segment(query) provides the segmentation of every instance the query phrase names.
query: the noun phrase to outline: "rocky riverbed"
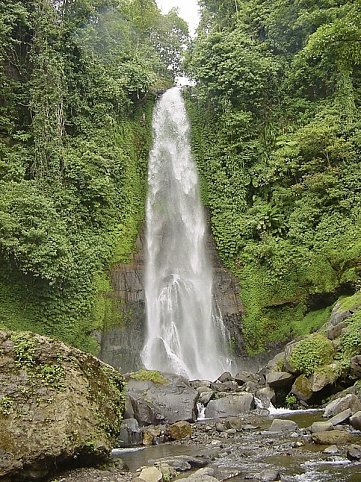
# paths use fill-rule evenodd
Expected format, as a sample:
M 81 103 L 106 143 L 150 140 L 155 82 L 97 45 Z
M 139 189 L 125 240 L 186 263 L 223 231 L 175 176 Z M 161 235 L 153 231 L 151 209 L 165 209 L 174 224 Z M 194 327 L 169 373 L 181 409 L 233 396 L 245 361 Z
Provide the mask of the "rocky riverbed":
M 310 427 L 322 419 L 322 411 L 269 416 L 256 413 L 216 420 L 205 420 L 192 424 L 192 435 L 177 441 L 131 451 L 124 449 L 115 452 L 112 464 L 97 469 L 91 468 L 80 469 L 62 474 L 51 482 L 77 482 L 102 481 L 107 482 L 150 481 L 166 481 L 176 476 L 173 480 L 185 479 L 191 481 L 222 481 L 231 480 L 235 482 L 255 481 L 310 482 L 336 481 L 341 482 L 356 482 L 361 480 L 361 464 L 357 459 L 357 449 L 360 455 L 361 432 L 350 431 L 348 425 L 343 425 L 336 431 L 349 437 L 346 444 L 338 432 L 333 440 L 335 444 L 321 444 L 315 443 Z M 342 444 L 337 442 L 337 437 L 341 437 Z M 276 426 L 275 431 L 271 428 Z
M 292 341 L 263 368 L 256 373 L 241 370 L 237 374 L 223 373 L 216 381 L 198 380 L 189 381 L 178 375 L 143 370 L 123 376 L 115 369 L 86 354 L 53 340 L 29 333 L 0 333 L 0 480 L 5 482 L 30 481 L 112 481 L 165 482 L 182 479 L 206 482 L 231 480 L 241 482 L 248 480 L 294 482 L 361 482 L 361 355 L 358 341 L 358 319 L 361 297 L 356 295 L 340 304 L 336 304 L 329 320 L 317 333 Z M 293 410 L 274 409 L 286 405 Z M 94 468 L 75 468 L 85 464 Z M 110 463 L 108 457 L 115 446 Z

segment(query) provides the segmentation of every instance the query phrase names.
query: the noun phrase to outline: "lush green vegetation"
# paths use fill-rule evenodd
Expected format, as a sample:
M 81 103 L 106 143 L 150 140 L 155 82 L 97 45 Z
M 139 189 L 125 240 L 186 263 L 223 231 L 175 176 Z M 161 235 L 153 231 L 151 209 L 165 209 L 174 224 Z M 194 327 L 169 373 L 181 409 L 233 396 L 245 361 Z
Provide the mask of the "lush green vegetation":
M 187 53 L 186 68 L 198 85 L 187 93 L 187 101 L 193 127 L 193 150 L 201 172 L 203 198 L 210 210 L 212 230 L 223 261 L 239 277 L 246 314 L 242 328 L 249 352 L 261 351 L 269 344 L 316 331 L 327 319 L 332 303 L 342 294 L 360 289 L 361 253 L 361 200 L 360 177 L 361 135 L 361 0 L 300 0 L 296 2 L 257 0 L 201 0 L 202 18 L 198 36 Z M 0 4 L 0 328 L 31 330 L 60 338 L 95 353 L 98 346 L 92 334 L 115 315 L 105 269 L 112 263 L 128 261 L 144 214 L 146 163 L 151 138 L 151 113 L 156 94 L 171 85 L 180 68 L 181 51 L 188 41 L 186 24 L 172 11 L 163 17 L 153 0 L 9 0 Z M 352 354 L 358 342 L 359 320 L 355 314 L 342 341 L 342 351 Z
M 130 374 L 130 378 L 135 380 L 142 381 L 150 381 L 157 384 L 165 384 L 167 383 L 167 379 L 158 371 L 150 370 L 143 370 L 143 369 L 136 372 L 134 372 Z
M 361 96 L 361 2 L 357 0 L 300 0 L 296 2 L 257 0 L 201 0 L 202 19 L 198 37 L 188 55 L 187 64 L 191 76 L 197 80 L 197 86 L 188 94 L 188 109 L 193 123 L 193 149 L 202 175 L 204 199 L 210 209 L 212 230 L 220 253 L 224 261 L 239 277 L 246 312 L 243 331 L 250 352 L 260 351 L 270 343 L 315 330 L 325 321 L 331 305 L 342 292 L 352 292 L 360 287 L 361 255 L 361 191 L 360 186 L 361 124 L 360 108 Z M 353 344 L 351 333 L 344 343 Z
M 58 337 L 84 349 L 97 352 L 97 345 L 92 333 L 101 327 L 107 303 L 103 295 L 109 288 L 103 273 L 110 262 L 124 261 L 131 252 L 140 223 L 143 218 L 147 156 L 151 139 L 150 121 L 153 102 L 158 91 L 172 85 L 174 76 L 178 73 L 181 51 L 187 39 L 187 26 L 173 10 L 166 16 L 161 15 L 154 0 L 9 0 L 0 4 L 0 326 L 16 330 L 31 330 Z

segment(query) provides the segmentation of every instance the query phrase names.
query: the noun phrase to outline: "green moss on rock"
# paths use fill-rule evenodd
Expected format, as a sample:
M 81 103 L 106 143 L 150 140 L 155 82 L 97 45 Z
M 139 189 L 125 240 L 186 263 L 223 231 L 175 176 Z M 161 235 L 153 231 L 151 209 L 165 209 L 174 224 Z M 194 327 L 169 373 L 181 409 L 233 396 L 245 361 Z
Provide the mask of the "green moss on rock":
M 106 459 L 119 433 L 124 408 L 123 379 L 119 372 L 92 356 L 70 347 L 59 341 L 31 333 L 0 332 L 0 451 L 4 454 L 0 468 L 0 479 L 4 476 L 15 477 L 20 472 L 26 479 L 26 471 L 31 470 L 34 465 L 40 466 L 45 475 L 59 464 L 76 459 L 79 463 L 91 454 L 93 462 Z
M 130 378 L 140 381 L 152 381 L 153 383 L 160 384 L 165 384 L 167 383 L 167 379 L 158 371 L 141 369 L 140 371 L 134 372 L 130 374 Z
M 289 362 L 291 365 L 297 372 L 302 373 L 308 376 L 315 372 L 317 368 L 332 362 L 334 354 L 334 348 L 330 340 L 320 334 L 314 334 L 294 344 L 289 356 Z

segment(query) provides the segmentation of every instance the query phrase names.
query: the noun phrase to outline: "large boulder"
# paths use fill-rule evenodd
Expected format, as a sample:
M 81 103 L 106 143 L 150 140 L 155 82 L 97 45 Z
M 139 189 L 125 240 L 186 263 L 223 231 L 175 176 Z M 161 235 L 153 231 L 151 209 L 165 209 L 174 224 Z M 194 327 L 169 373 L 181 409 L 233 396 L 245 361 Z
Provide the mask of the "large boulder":
M 361 430 L 361 411 L 359 411 L 355 413 L 354 414 L 350 419 L 350 423 L 353 428 L 357 430 Z
M 316 421 L 311 425 L 310 430 L 313 433 L 324 432 L 329 431 L 334 429 L 334 428 L 333 424 L 329 421 Z
M 132 418 L 123 420 L 121 427 L 120 434 L 118 438 L 118 447 L 128 447 L 141 445 L 143 436 L 137 420 Z
M 355 394 L 349 394 L 343 397 L 339 398 L 332 401 L 325 407 L 324 416 L 326 418 L 332 417 L 350 408 L 353 414 L 357 412 L 357 411 L 361 410 L 361 401 Z
M 345 422 L 347 422 L 352 414 L 352 410 L 349 408 L 341 412 L 329 419 L 329 422 L 332 423 L 333 426 L 339 425 Z
M 241 370 L 236 374 L 234 378 L 238 385 L 243 385 L 248 382 L 252 382 L 256 384 L 260 384 L 260 377 L 253 373 L 247 371 Z
M 298 427 L 297 423 L 291 420 L 283 419 L 274 419 L 269 429 L 270 432 L 277 432 L 275 433 L 294 431 L 298 430 L 299 427 Z
M 300 375 L 295 381 L 293 385 L 292 386 L 291 392 L 300 400 L 307 402 L 308 401 L 312 398 L 313 394 L 312 388 L 312 384 L 309 378 L 308 378 L 304 375 Z
M 335 364 L 329 364 L 331 365 L 323 366 L 321 370 L 317 370 L 310 378 L 311 388 L 312 392 L 316 393 L 321 391 L 326 387 L 335 383 L 339 376 L 336 369 Z
M 178 421 L 168 427 L 168 433 L 169 437 L 173 440 L 180 440 L 184 438 L 189 437 L 192 435 L 192 427 L 190 423 L 186 421 Z
M 8 480 L 17 479 L 17 474 L 21 473 L 21 477 L 29 481 L 44 477 L 55 468 L 67 463 L 97 462 L 107 457 L 120 431 L 122 413 L 124 409 L 123 380 L 119 372 L 90 355 L 69 347 L 59 341 L 31 333 L 22 333 L 0 332 L 0 479 L 6 476 Z
M 239 415 L 241 413 L 248 412 L 255 407 L 253 394 L 242 392 L 235 394 L 231 394 L 215 400 L 211 400 L 207 406 L 205 412 L 205 418 L 219 418 Z
M 276 402 L 276 397 L 275 390 L 268 386 L 263 388 L 262 388 L 256 392 L 256 397 L 261 403 L 262 408 L 264 408 L 268 409 L 272 402 L 272 404 Z
M 295 379 L 295 375 L 287 372 L 271 372 L 267 374 L 266 378 L 266 382 L 271 388 L 290 387 Z
M 312 435 L 312 439 L 316 444 L 327 445 L 341 445 L 353 442 L 353 438 L 351 434 L 345 431 L 337 430 L 330 430 L 332 431 L 327 431 L 315 433 Z
M 194 421 L 196 418 L 196 404 L 198 397 L 198 391 L 190 386 L 189 382 L 181 376 L 169 374 L 162 374 L 152 380 L 146 380 L 147 375 L 146 371 L 143 371 L 145 380 L 130 378 L 127 385 L 127 395 L 131 403 L 134 413 L 134 418 L 136 418 L 141 426 L 150 425 L 166 422 L 173 423 L 183 420 L 188 421 Z

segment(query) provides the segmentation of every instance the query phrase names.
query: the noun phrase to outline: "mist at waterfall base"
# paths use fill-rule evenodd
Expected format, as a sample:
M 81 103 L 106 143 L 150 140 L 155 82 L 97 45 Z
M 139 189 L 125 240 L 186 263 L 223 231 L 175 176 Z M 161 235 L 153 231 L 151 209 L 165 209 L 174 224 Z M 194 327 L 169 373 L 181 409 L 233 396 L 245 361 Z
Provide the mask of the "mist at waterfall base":
M 157 103 L 153 118 L 154 144 L 149 158 L 147 212 L 145 289 L 147 317 L 147 330 L 145 343 L 142 353 L 142 361 L 147 369 L 158 370 L 182 375 L 189 379 L 201 379 L 214 380 L 223 372 L 229 369 L 230 362 L 227 353 L 227 335 L 222 319 L 216 312 L 212 291 L 213 277 L 211 264 L 206 252 L 207 228 L 200 198 L 197 172 L 191 153 L 189 139 L 190 127 L 180 88 L 174 87 L 166 92 Z

